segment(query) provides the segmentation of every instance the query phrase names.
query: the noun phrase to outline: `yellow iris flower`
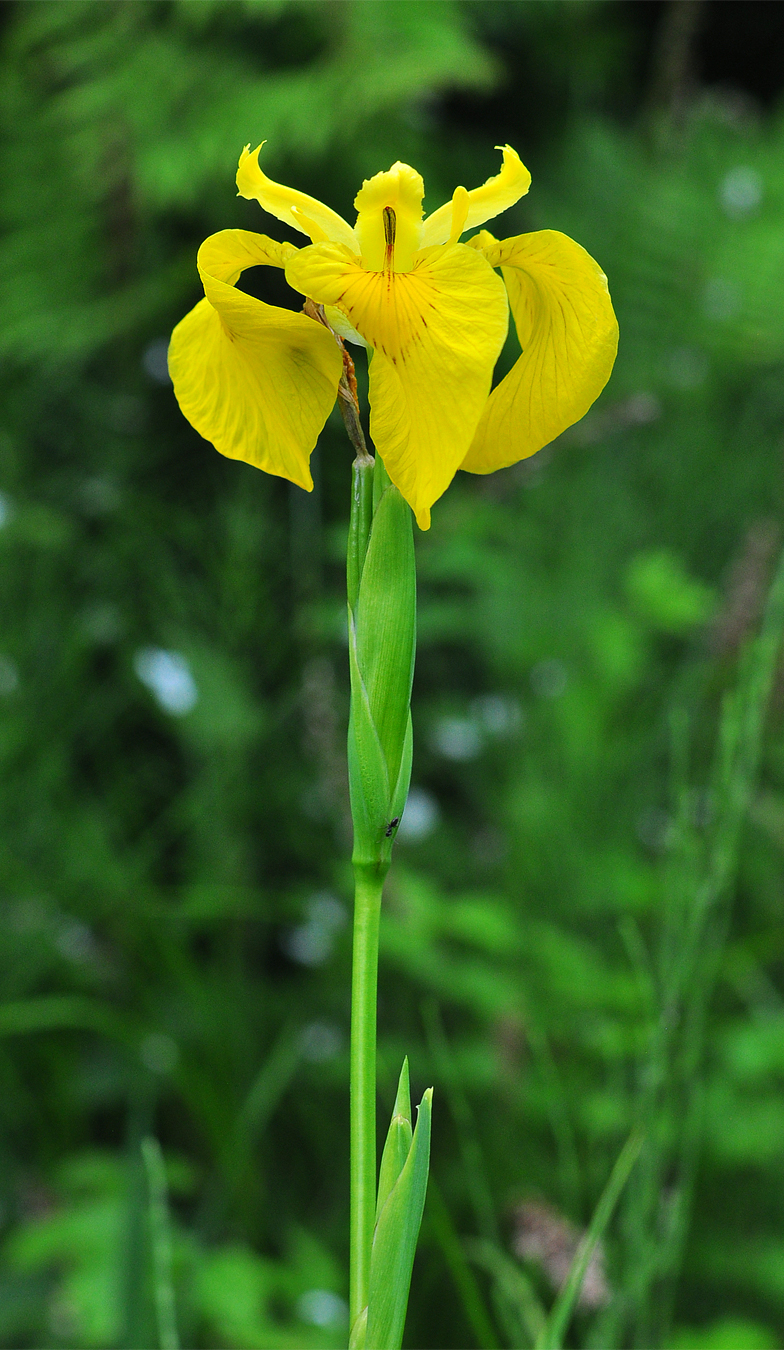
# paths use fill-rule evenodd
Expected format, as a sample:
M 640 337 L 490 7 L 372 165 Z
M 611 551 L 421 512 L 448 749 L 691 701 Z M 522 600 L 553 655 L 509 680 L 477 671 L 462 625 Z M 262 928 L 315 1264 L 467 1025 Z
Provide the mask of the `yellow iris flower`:
M 423 219 L 424 180 L 413 168 L 401 162 L 365 181 L 355 200 L 357 219 L 353 227 L 323 203 L 271 181 L 258 166 L 258 151 L 243 150 L 237 176 L 238 192 L 311 239 L 303 249 L 243 230 L 223 230 L 204 241 L 196 260 L 206 295 L 174 330 L 168 357 L 179 406 L 196 430 L 221 452 L 312 489 L 308 459 L 337 396 L 343 358 L 331 332 L 304 314 L 268 305 L 235 289 L 242 270 L 260 264 L 282 268 L 290 286 L 323 307 L 335 332 L 369 348 L 370 433 L 388 472 L 425 530 L 430 524 L 430 509 L 460 468 L 486 474 L 533 454 L 585 414 L 608 380 L 616 355 L 618 331 L 604 273 L 582 247 L 560 232 L 545 230 L 497 241 L 484 229 L 464 244 L 460 236 L 506 210 L 528 191 L 531 176 L 514 150 L 506 145 L 500 173 L 472 192 L 458 186 L 451 201 Z M 491 394 L 492 372 L 506 338 L 510 306 L 523 354 Z

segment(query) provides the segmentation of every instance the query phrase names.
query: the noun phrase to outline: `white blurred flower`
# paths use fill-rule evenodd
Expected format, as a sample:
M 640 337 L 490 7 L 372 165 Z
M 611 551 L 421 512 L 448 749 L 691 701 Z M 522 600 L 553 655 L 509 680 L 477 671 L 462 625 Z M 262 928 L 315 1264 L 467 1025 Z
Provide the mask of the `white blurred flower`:
M 719 201 L 726 215 L 733 219 L 739 219 L 753 214 L 761 204 L 763 196 L 763 183 L 760 174 L 751 166 L 739 166 L 726 173 L 719 187 Z
M 446 716 L 439 719 L 432 730 L 431 741 L 434 750 L 447 758 L 457 762 L 465 762 L 476 758 L 482 750 L 482 737 L 475 722 L 466 718 Z
M 473 699 L 470 708 L 472 715 L 488 736 L 503 737 L 512 735 L 521 728 L 523 721 L 523 712 L 518 702 L 514 698 L 501 694 L 486 694 Z
M 426 790 L 415 787 L 410 790 L 397 834 L 397 838 L 406 842 L 418 842 L 430 835 L 437 825 L 440 813 L 436 799 Z
M 14 693 L 17 689 L 19 685 L 19 673 L 15 663 L 5 656 L 0 656 L 0 696 L 8 696 Z
M 676 349 L 671 353 L 668 370 L 670 383 L 675 387 L 686 390 L 696 389 L 704 383 L 709 372 L 709 362 L 705 353 L 696 348 L 684 347 Z
M 530 672 L 530 682 L 534 693 L 541 697 L 553 699 L 560 697 L 565 692 L 568 681 L 568 674 L 564 663 L 556 658 L 548 658 L 537 663 Z
M 150 690 L 162 708 L 171 715 L 180 716 L 190 712 L 198 700 L 198 690 L 186 658 L 182 654 L 158 648 L 143 648 L 134 655 L 134 668 L 138 677 Z
M 86 964 L 94 961 L 99 954 L 99 950 L 94 935 L 87 925 L 77 920 L 68 920 L 63 923 L 58 932 L 55 940 L 55 944 L 61 955 L 66 959 L 76 964 Z
M 665 852 L 672 842 L 673 830 L 673 822 L 671 817 L 664 809 L 653 807 L 643 811 L 639 816 L 636 823 L 636 834 L 642 844 L 653 852 Z
M 653 392 L 641 390 L 626 399 L 619 410 L 620 425 L 645 426 L 654 423 L 661 417 L 663 411 L 661 401 Z
M 326 1328 L 338 1328 L 347 1325 L 349 1311 L 348 1306 L 343 1298 L 329 1290 L 313 1289 L 302 1294 L 297 1301 L 296 1310 L 300 1320 L 314 1326 Z
M 708 318 L 718 322 L 725 322 L 735 317 L 739 310 L 741 301 L 739 289 L 735 283 L 724 278 L 716 277 L 709 280 L 706 285 L 703 294 L 703 311 Z
M 335 933 L 347 923 L 345 907 L 333 896 L 326 892 L 319 892 L 310 898 L 306 907 L 307 921 L 284 934 L 281 945 L 290 958 L 306 966 L 316 966 L 324 963 L 332 953 Z
M 179 1060 L 179 1049 L 174 1039 L 165 1033 L 151 1032 L 143 1038 L 139 1050 L 140 1058 L 145 1067 L 153 1073 L 160 1076 L 165 1076 L 172 1072 Z
M 316 1021 L 305 1026 L 301 1034 L 300 1048 L 303 1058 L 312 1063 L 323 1063 L 335 1057 L 342 1049 L 344 1038 L 341 1029 L 336 1025 L 320 1021 Z
M 155 382 L 162 385 L 171 385 L 171 379 L 168 368 L 168 351 L 169 339 L 161 337 L 150 342 L 143 351 L 141 361 L 142 366 L 146 374 Z

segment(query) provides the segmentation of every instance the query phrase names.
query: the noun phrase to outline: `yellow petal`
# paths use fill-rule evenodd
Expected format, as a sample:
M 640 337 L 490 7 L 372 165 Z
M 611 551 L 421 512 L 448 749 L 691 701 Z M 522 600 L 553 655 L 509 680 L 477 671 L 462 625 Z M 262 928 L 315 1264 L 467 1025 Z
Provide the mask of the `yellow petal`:
M 397 271 L 410 271 L 414 263 L 414 255 L 421 248 L 423 183 L 421 175 L 408 165 L 398 161 L 390 169 L 364 181 L 354 203 L 358 213 L 355 230 L 361 246 L 361 266 L 372 271 L 380 271 L 385 268 Z
M 265 175 L 258 164 L 258 154 L 265 142 L 262 142 L 252 153 L 247 145 L 241 155 L 236 179 L 239 196 L 256 200 L 268 212 L 316 241 L 328 240 L 346 245 L 355 253 L 359 255 L 360 247 L 353 229 L 340 215 L 310 196 L 275 182 Z
M 519 360 L 491 395 L 462 468 L 475 473 L 489 473 L 535 453 L 585 414 L 606 384 L 617 353 L 618 328 L 605 277 L 598 265 L 579 244 L 557 231 L 540 231 L 497 242 L 483 231 L 480 248 L 493 266 L 501 266 L 522 351 Z
M 451 205 L 452 215 L 448 243 L 453 244 L 459 241 L 460 237 L 465 230 L 471 203 L 469 193 L 463 186 L 458 186 L 454 191 Z
M 301 313 L 270 306 L 235 289 L 233 283 L 244 268 L 264 262 L 281 267 L 286 257 L 297 253 L 293 247 L 242 230 L 226 230 L 210 237 L 202 246 L 197 259 L 206 295 L 174 330 L 169 351 L 169 367 L 176 397 L 184 414 L 198 432 L 226 457 L 242 460 L 311 490 L 312 484 L 308 459 L 333 404 L 342 370 L 342 358 L 334 339 L 327 330 Z
M 197 266 L 203 282 L 213 279 L 234 286 L 244 270 L 255 265 L 269 265 L 284 269 L 289 258 L 295 256 L 298 250 L 292 243 L 275 241 L 268 237 L 244 230 L 235 229 L 221 231 L 207 238 L 200 247 L 197 257 Z
M 459 233 L 477 226 L 493 218 L 512 205 L 528 192 L 532 177 L 513 149 L 508 146 L 495 148 L 503 150 L 503 163 L 500 173 L 490 178 L 480 187 L 467 192 L 468 208 L 463 221 L 459 226 Z M 457 191 L 452 201 L 439 208 L 425 219 L 422 228 L 422 247 L 444 243 L 453 233 L 453 226 L 457 225 L 456 215 L 464 209 L 464 199 L 457 196 Z
M 392 479 L 413 509 L 421 528 L 428 528 L 431 505 L 445 491 L 466 453 L 488 395 L 494 365 L 507 333 L 508 309 L 503 284 L 478 251 L 461 244 L 429 250 L 419 255 L 411 272 L 371 272 L 363 270 L 345 249 L 327 244 L 303 248 L 287 263 L 286 274 L 291 285 L 319 302 L 338 306 L 374 351 L 370 368 L 371 434 Z

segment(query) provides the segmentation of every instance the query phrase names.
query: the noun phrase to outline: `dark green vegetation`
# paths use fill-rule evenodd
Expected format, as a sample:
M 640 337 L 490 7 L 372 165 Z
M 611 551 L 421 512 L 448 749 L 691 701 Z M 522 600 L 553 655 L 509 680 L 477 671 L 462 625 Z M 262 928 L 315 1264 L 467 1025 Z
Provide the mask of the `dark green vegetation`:
M 0 574 L 0 1191 L 0 1340 L 6 1346 L 173 1346 L 176 1330 L 183 1344 L 207 1347 L 328 1347 L 343 1344 L 347 1245 L 348 824 L 344 754 L 348 685 L 343 568 L 351 455 L 338 419 L 322 435 L 312 496 L 221 458 L 182 421 L 163 373 L 166 334 L 199 295 L 194 249 L 209 231 L 231 226 L 285 233 L 233 190 L 240 148 L 267 137 L 266 170 L 348 212 L 361 179 L 401 157 L 424 172 L 430 208 L 497 171 L 495 144 L 509 140 L 533 171 L 532 193 L 492 229 L 563 228 L 605 266 L 621 323 L 622 348 L 611 386 L 585 422 L 531 461 L 487 479 L 459 477 L 417 540 L 420 592 L 413 799 L 389 879 L 380 986 L 380 1119 L 387 1122 L 403 1053 L 410 1054 L 413 1096 L 435 1083 L 432 1181 L 415 1272 L 406 1343 L 418 1347 L 531 1346 L 575 1242 L 571 1228 L 587 1225 L 626 1138 L 642 1122 L 647 1140 L 605 1238 L 606 1285 L 595 1262 L 567 1344 L 773 1348 L 784 1338 L 784 683 L 777 673 L 758 766 L 756 741 L 765 670 L 777 652 L 776 613 L 751 664 L 748 655 L 778 558 L 784 503 L 784 124 L 777 104 L 781 6 L 750 4 L 486 3 L 245 0 L 45 1 L 4 6 L 0 71 L 0 384 L 2 391 Z M 284 304 L 277 279 L 262 275 L 258 294 Z M 520 1265 L 514 1239 L 546 1255 Z

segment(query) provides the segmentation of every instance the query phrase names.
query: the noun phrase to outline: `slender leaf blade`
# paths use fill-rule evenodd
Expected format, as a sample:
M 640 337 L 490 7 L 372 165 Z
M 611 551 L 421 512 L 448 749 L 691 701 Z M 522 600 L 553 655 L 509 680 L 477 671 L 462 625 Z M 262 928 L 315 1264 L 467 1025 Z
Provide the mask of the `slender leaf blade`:
M 578 1248 L 568 1275 L 552 1309 L 546 1325 L 537 1343 L 536 1350 L 560 1350 L 565 1332 L 581 1289 L 587 1268 L 596 1246 L 609 1222 L 621 1193 L 641 1150 L 645 1138 L 641 1131 L 634 1130 L 621 1151 L 597 1205 L 587 1231 Z
M 428 1089 L 423 1096 L 411 1147 L 404 1167 L 379 1216 L 374 1237 L 371 1261 L 366 1350 L 400 1350 L 402 1339 L 415 1251 L 423 1212 L 428 1179 L 432 1104 L 432 1089 Z
M 390 792 L 386 761 L 372 716 L 366 687 L 357 661 L 357 638 L 353 612 L 349 607 L 349 651 L 351 698 L 348 738 L 348 764 L 351 807 L 354 826 L 354 861 L 373 863 L 377 860 L 390 818 Z
M 376 1224 L 385 1204 L 404 1167 L 412 1142 L 412 1134 L 408 1060 L 406 1056 L 403 1063 L 389 1129 L 382 1156 L 379 1177 L 376 1212 Z
M 355 611 L 358 601 L 359 589 L 368 543 L 372 519 L 373 503 L 374 462 L 371 458 L 363 459 L 357 457 L 352 468 L 352 489 L 351 508 L 347 554 L 347 589 L 349 606 Z

